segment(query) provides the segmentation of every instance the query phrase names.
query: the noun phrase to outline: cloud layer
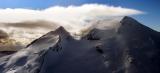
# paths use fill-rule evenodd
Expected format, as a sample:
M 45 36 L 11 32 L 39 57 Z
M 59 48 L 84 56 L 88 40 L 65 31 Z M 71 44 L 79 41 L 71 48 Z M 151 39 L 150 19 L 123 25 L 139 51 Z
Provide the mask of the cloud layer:
M 131 15 L 142 14 L 143 12 L 138 10 L 126 8 L 110 6 L 106 5 L 94 4 L 85 4 L 81 6 L 70 6 L 66 7 L 56 6 L 48 8 L 41 10 L 22 9 L 21 8 L 11 9 L 10 8 L 4 9 L 0 9 L 0 22 L 17 22 L 29 20 L 44 20 L 53 21 L 57 21 L 64 22 L 62 21 L 71 22 L 76 22 L 89 18 L 93 18 L 99 16 L 126 16 Z
M 81 6 L 72 6 L 64 7 L 58 6 L 50 7 L 45 9 L 39 10 L 26 9 L 18 8 L 13 9 L 9 8 L 4 9 L 0 9 L 0 22 L 3 23 L 18 23 L 20 24 L 3 24 L 3 28 L 0 28 L 6 30 L 7 32 L 11 34 L 12 32 L 12 37 L 15 33 L 17 38 L 22 37 L 26 38 L 25 37 L 29 36 L 30 38 L 33 37 L 32 35 L 36 35 L 38 32 L 38 37 L 40 33 L 44 34 L 44 32 L 48 32 L 50 30 L 54 30 L 48 27 L 56 26 L 54 25 L 56 24 L 60 26 L 64 26 L 64 27 L 69 29 L 73 29 L 73 28 L 77 30 L 83 28 L 90 20 L 98 18 L 103 18 L 119 16 L 125 16 L 132 15 L 143 14 L 143 12 L 138 10 L 127 8 L 110 6 L 106 5 L 96 4 L 85 4 Z M 53 26 L 52 23 L 47 24 L 45 23 L 40 24 L 36 22 L 29 23 L 28 21 L 37 21 L 40 20 L 52 22 L 53 22 Z M 45 30 L 41 30 L 40 28 L 46 29 L 50 29 L 46 31 Z M 27 28 L 35 28 L 31 30 L 27 30 Z M 20 23 L 18 22 L 25 22 L 25 24 Z M 37 38 L 37 36 L 33 36 L 35 37 L 33 38 Z M 2 25 L 2 24 L 0 25 L 1 27 Z M 23 32 L 22 30 L 23 27 Z M 30 34 L 31 33 L 33 34 Z
M 46 21 L 40 20 L 37 21 L 28 21 L 20 22 L 8 23 L 4 23 L 2 24 L 4 28 L 5 27 L 12 27 L 17 28 L 30 29 L 42 28 L 47 29 L 51 29 L 59 27 L 57 26 L 59 25 L 53 22 Z
M 44 9 L 40 10 L 24 9 L 20 8 L 10 9 L 11 8 L 4 9 L 0 9 L 0 22 L 5 22 L 12 23 L 26 21 L 31 21 L 44 20 L 53 22 L 58 23 L 58 24 L 67 28 L 74 28 L 78 29 L 79 28 L 84 26 L 82 25 L 85 25 L 87 20 L 90 20 L 99 17 L 105 17 L 122 16 L 135 15 L 139 14 L 143 14 L 143 12 L 138 10 L 126 8 L 110 6 L 106 5 L 96 4 L 85 4 L 81 6 L 71 6 L 65 7 L 57 6 L 51 7 Z M 29 23 L 28 26 L 25 23 L 24 26 L 22 25 L 21 27 L 30 27 Z M 33 27 L 40 27 L 37 25 L 33 25 Z M 48 25 L 45 25 L 44 23 L 44 26 L 48 27 Z M 43 25 L 43 24 L 41 25 L 42 27 Z M 14 26 L 13 24 L 12 26 Z

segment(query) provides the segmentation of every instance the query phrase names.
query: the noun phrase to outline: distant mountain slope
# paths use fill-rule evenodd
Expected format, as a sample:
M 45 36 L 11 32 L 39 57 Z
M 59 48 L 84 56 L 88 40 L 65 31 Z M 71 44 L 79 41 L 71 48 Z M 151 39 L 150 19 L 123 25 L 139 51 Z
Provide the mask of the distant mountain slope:
M 159 73 L 160 71 L 160 38 L 159 33 L 143 25 L 132 18 L 130 17 L 124 17 L 121 21 L 112 27 L 105 27 L 105 29 L 97 28 L 96 27 L 90 30 L 89 33 L 85 35 L 79 40 L 74 39 L 63 27 L 59 27 L 57 30 L 53 31 L 50 32 L 37 39 L 27 46 L 27 47 L 12 55 L 7 56 L 0 58 L 0 73 Z M 106 25 L 102 22 L 96 24 L 99 26 L 103 26 L 100 24 Z

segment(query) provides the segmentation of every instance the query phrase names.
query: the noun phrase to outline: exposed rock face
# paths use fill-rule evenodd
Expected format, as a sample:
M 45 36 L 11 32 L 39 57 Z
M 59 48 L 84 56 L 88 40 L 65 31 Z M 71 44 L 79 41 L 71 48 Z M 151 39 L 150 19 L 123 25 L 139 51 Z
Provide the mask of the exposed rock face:
M 12 54 L 16 52 L 17 51 L 0 51 L 0 57 Z
M 29 44 L 26 48 L 12 55 L 6 56 L 0 59 L 0 73 L 159 73 L 160 71 L 160 37 L 160 33 L 153 30 L 141 24 L 135 20 L 129 17 L 124 17 L 115 28 L 107 29 L 104 30 L 96 28 L 92 29 L 88 34 L 84 36 L 79 40 L 75 40 L 63 27 L 59 27 L 57 30 L 53 31 L 50 32 Z

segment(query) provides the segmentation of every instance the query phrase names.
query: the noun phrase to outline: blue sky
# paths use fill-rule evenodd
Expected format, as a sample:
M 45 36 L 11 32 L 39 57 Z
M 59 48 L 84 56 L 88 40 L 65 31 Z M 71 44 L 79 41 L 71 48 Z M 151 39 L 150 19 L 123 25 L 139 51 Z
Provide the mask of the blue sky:
M 159 31 L 160 31 L 160 7 L 159 9 L 160 5 L 160 0 L 0 0 L 0 8 L 19 8 L 36 9 L 43 9 L 53 6 L 58 6 L 56 5 L 63 6 L 75 5 L 77 6 L 82 5 L 87 3 L 88 4 L 92 3 L 103 4 L 111 5 L 116 6 L 120 6 L 122 7 L 135 9 L 145 12 L 146 14 L 139 15 L 134 16 L 132 16 L 142 23 L 146 25 Z

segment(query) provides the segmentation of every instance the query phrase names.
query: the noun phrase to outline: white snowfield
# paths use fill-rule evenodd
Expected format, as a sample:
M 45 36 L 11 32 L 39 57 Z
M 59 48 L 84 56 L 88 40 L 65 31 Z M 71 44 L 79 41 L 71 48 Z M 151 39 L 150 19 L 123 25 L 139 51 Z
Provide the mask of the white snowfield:
M 125 17 L 121 20 L 120 20 L 115 19 L 105 22 L 105 20 L 96 22 L 93 22 L 94 26 L 90 26 L 90 31 L 85 35 L 81 36 L 81 38 L 77 40 L 72 36 L 63 27 L 59 27 L 56 31 L 52 31 L 37 39 L 30 44 L 25 48 L 17 52 L 17 53 L 0 58 L 0 73 L 159 73 L 160 63 L 159 64 L 160 58 L 159 59 L 160 53 L 160 47 L 156 44 L 160 42 L 154 40 L 160 38 L 158 32 L 152 30 L 147 27 L 142 25 L 133 19 L 129 17 Z

